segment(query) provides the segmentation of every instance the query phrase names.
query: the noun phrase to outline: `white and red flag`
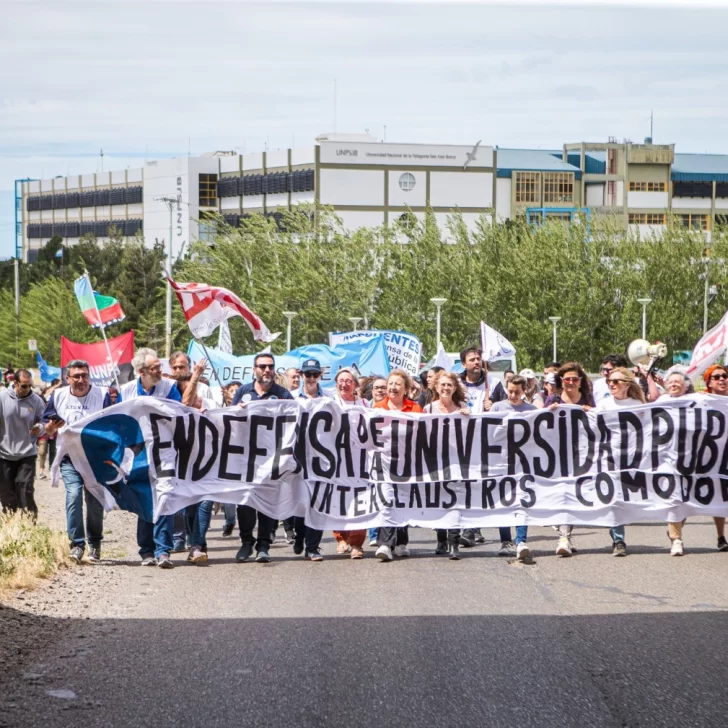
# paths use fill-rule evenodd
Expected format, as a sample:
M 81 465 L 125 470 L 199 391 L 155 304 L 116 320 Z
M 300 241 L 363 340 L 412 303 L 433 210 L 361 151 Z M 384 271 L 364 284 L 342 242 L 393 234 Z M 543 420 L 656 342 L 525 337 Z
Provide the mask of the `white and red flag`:
M 235 294 L 227 289 L 212 286 L 202 283 L 185 283 L 175 282 L 167 274 L 167 280 L 174 291 L 182 307 L 190 329 L 195 338 L 204 338 L 212 334 L 218 326 L 232 317 L 241 316 L 245 321 L 253 334 L 255 340 L 268 343 L 274 341 L 281 333 L 272 334 L 260 318 Z
M 691 360 L 686 373 L 693 380 L 697 380 L 710 365 L 717 362 L 728 350 L 728 311 L 721 319 L 718 324 L 707 332 L 697 343 L 693 351 Z

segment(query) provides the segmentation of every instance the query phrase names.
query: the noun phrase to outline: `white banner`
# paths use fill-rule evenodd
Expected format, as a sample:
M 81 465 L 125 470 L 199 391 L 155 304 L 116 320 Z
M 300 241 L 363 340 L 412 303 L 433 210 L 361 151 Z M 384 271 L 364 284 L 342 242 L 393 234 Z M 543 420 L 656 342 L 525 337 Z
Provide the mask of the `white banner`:
M 334 347 L 341 344 L 356 342 L 363 342 L 379 335 L 384 337 L 390 365 L 392 369 L 400 368 L 405 370 L 412 376 L 418 375 L 420 370 L 420 362 L 422 351 L 422 345 L 419 339 L 415 336 L 406 332 L 387 330 L 364 330 L 360 331 L 329 333 L 329 346 Z
M 488 526 L 572 524 L 610 526 L 650 519 L 679 521 L 691 515 L 728 516 L 728 402 L 720 397 L 692 396 L 602 414 L 566 406 L 520 414 L 491 413 L 477 416 L 410 415 L 355 408 L 344 410 L 333 400 L 262 401 L 201 414 L 172 401 L 144 398 L 124 402 L 66 428 L 60 438 L 56 465 L 68 454 L 91 491 L 109 508 L 119 506 L 147 515 L 170 514 L 201 500 L 250 505 L 275 518 L 302 515 L 313 528 L 338 529 L 407 524 L 437 528 Z
M 500 358 L 509 358 L 516 354 L 515 347 L 507 339 L 494 329 L 481 321 L 481 344 L 483 352 L 483 360 L 487 362 L 493 361 Z

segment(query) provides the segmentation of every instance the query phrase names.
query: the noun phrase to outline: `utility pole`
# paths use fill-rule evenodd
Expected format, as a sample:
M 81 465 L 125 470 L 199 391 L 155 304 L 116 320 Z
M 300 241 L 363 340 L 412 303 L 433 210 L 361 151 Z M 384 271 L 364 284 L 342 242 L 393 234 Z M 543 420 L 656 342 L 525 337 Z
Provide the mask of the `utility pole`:
M 169 359 L 171 354 L 172 332 L 172 293 L 171 286 L 167 283 L 166 292 L 166 311 L 165 334 L 165 358 Z M 169 210 L 169 238 L 167 248 L 167 271 L 170 276 L 172 275 L 172 246 L 173 224 L 173 205 L 177 203 L 177 199 L 169 197 L 162 197 L 157 199 L 166 203 Z

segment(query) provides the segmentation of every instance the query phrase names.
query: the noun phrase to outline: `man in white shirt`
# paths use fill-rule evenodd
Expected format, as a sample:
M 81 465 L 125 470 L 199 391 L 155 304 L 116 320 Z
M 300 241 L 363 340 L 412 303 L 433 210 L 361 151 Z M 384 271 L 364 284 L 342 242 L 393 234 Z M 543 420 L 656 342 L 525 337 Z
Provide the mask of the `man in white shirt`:
M 629 365 L 625 357 L 620 354 L 609 354 L 603 358 L 600 370 L 602 378 L 593 381 L 593 396 L 595 403 L 599 404 L 599 401 L 610 396 L 609 388 L 607 382 L 610 374 L 616 367 L 628 367 Z

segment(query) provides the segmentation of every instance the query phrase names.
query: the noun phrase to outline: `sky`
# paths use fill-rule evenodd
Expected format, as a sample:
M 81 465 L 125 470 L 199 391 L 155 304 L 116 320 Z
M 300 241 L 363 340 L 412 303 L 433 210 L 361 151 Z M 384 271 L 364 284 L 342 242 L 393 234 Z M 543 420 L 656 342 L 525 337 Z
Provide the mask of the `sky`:
M 311 145 L 321 132 L 365 132 L 395 142 L 486 144 L 522 148 L 560 148 L 565 142 L 604 141 L 611 136 L 641 141 L 650 131 L 650 112 L 654 112 L 654 142 L 675 144 L 678 152 L 728 153 L 728 1 L 665 2 L 614 0 L 601 3 L 357 2 L 276 2 L 145 0 L 75 2 L 68 0 L 0 0 L 0 258 L 14 254 L 14 180 L 100 171 L 102 148 L 104 170 L 141 166 L 144 160 L 221 150 L 254 151 Z

